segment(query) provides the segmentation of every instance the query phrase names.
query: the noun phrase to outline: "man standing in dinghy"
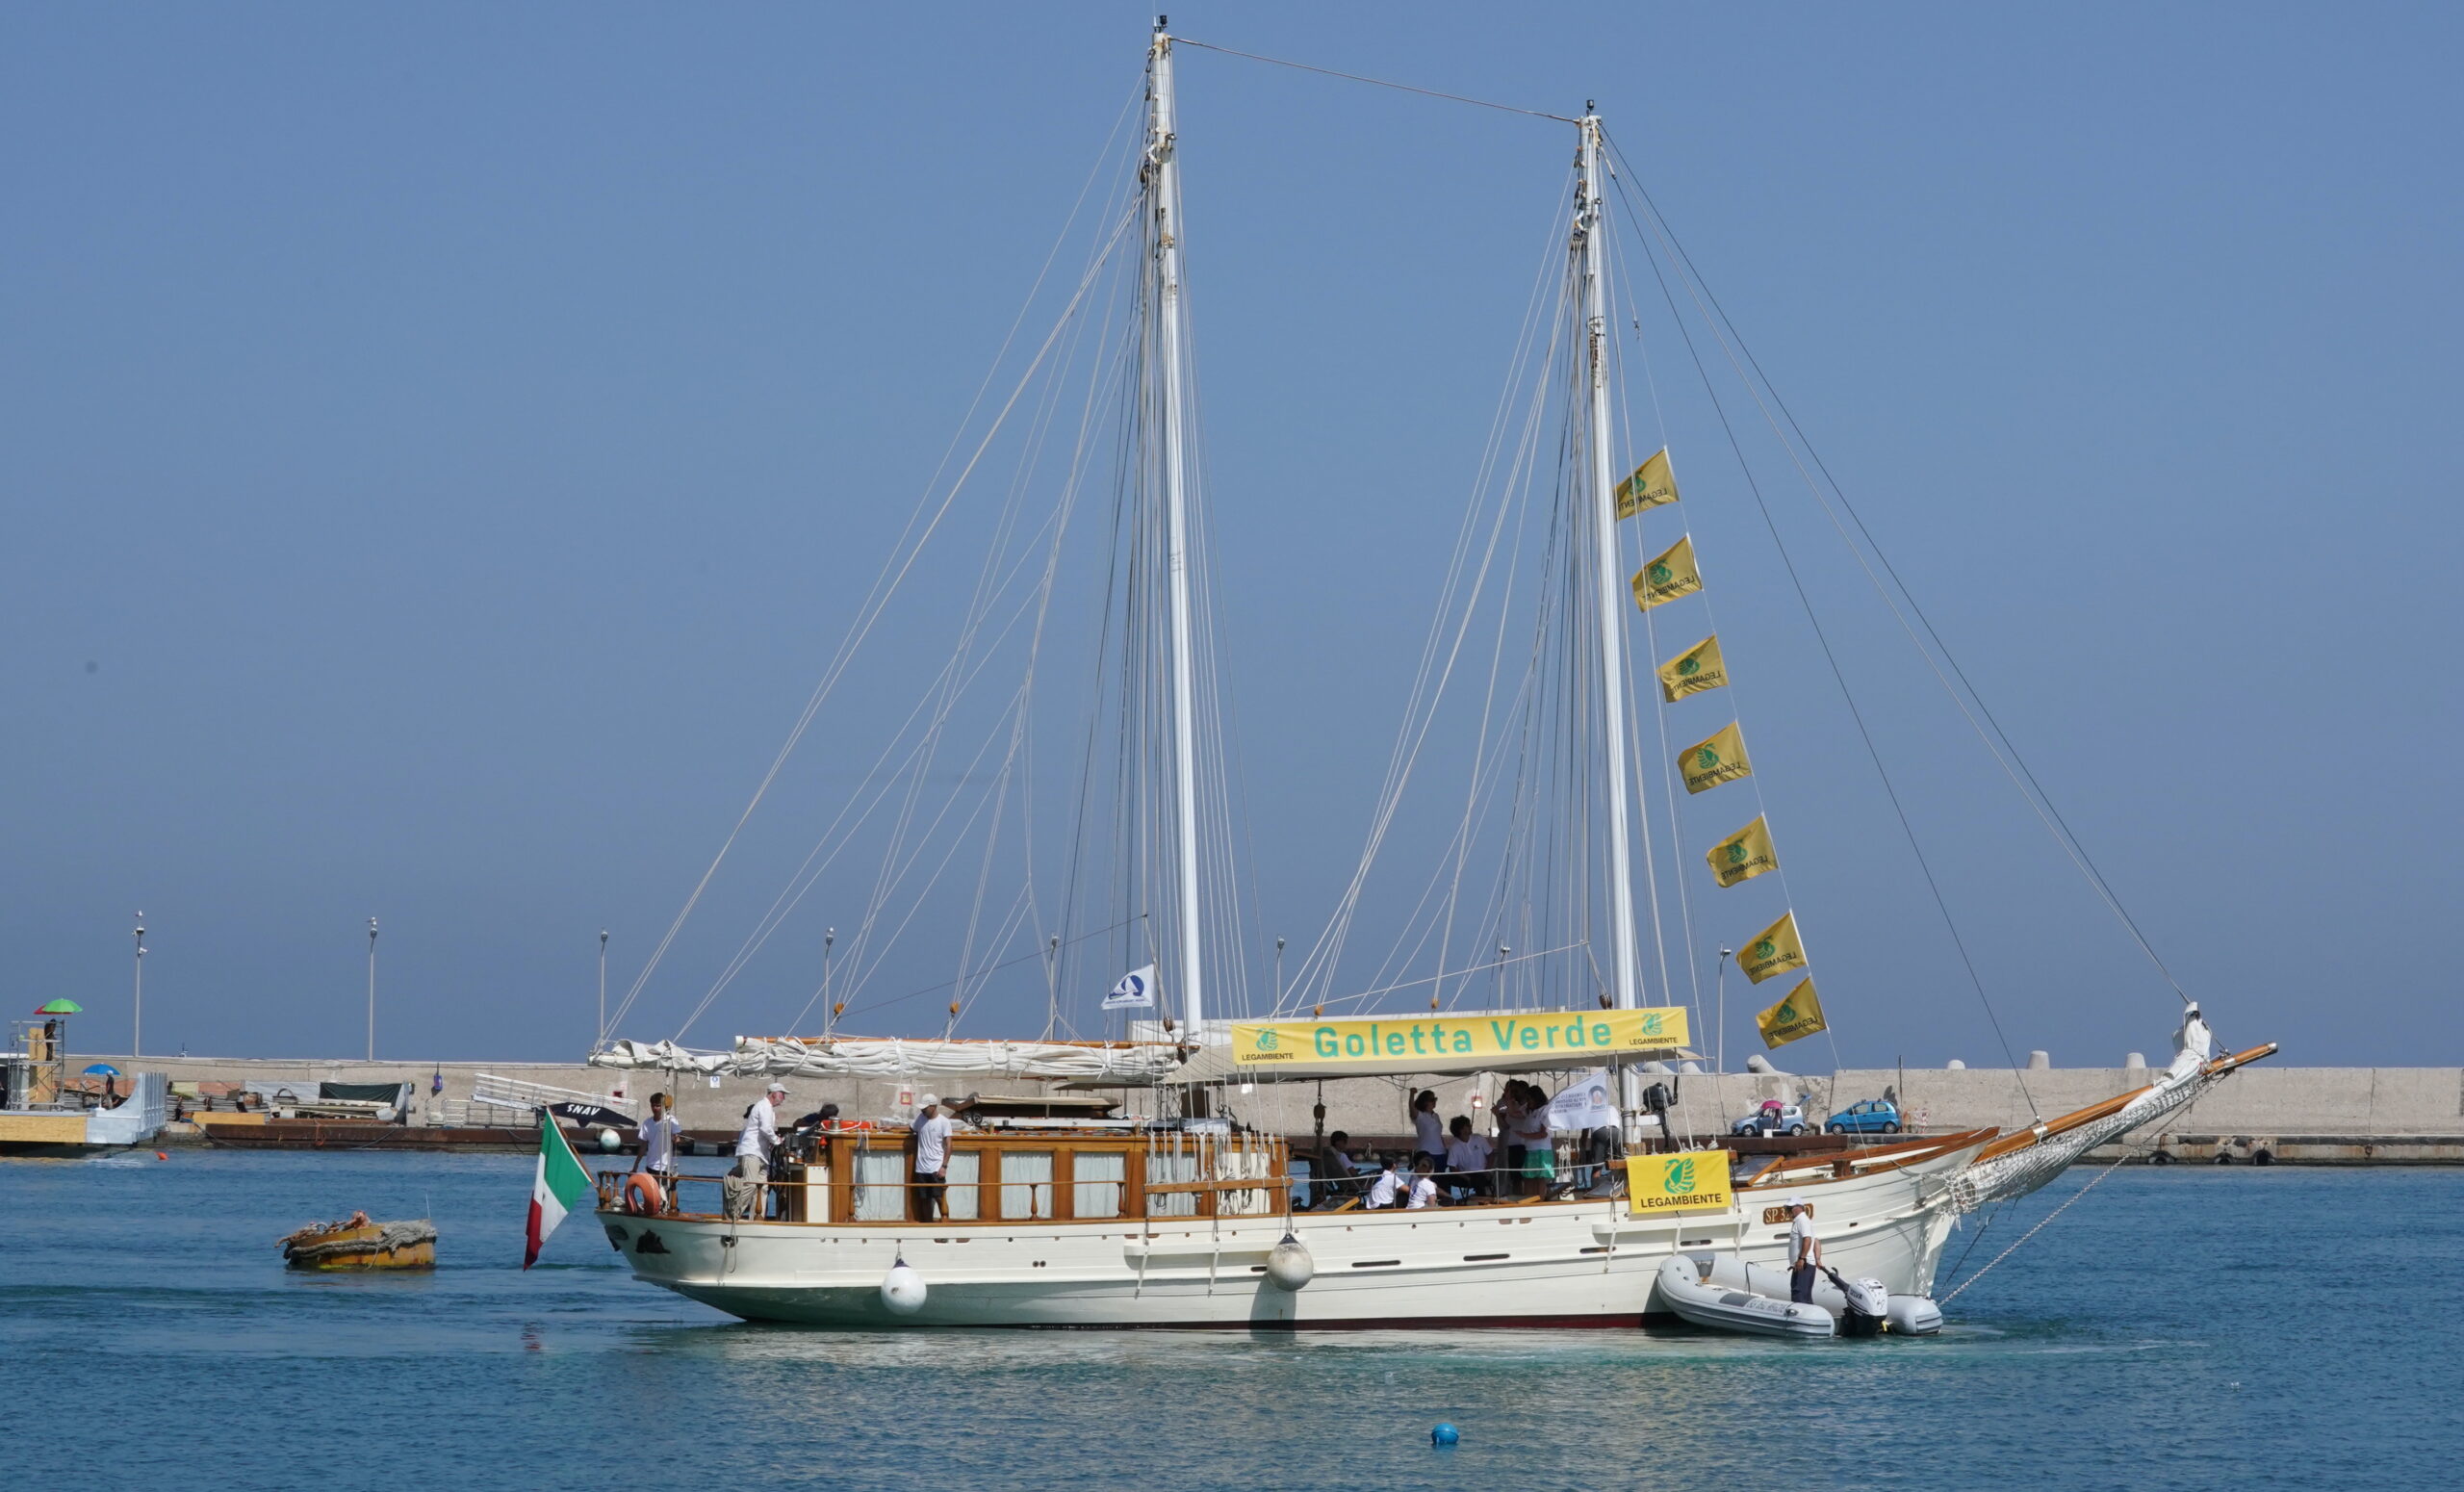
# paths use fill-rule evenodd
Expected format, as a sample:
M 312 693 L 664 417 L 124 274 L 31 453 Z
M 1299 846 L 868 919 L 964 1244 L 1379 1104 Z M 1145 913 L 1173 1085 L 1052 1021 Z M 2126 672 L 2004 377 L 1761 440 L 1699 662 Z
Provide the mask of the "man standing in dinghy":
M 1810 1305 L 1821 1260 L 1821 1246 L 1813 1231 L 1813 1205 L 1801 1196 L 1791 1196 L 1788 1204 L 1792 1213 L 1789 1233 L 1790 1284 L 1791 1301 Z

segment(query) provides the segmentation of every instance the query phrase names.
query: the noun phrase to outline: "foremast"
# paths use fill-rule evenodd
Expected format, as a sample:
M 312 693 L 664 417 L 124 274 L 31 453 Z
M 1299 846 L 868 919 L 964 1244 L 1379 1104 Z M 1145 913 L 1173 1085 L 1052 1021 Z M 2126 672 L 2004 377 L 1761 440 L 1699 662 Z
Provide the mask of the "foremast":
M 1166 507 L 1171 674 L 1179 998 L 1189 1041 L 1203 1040 L 1204 995 L 1198 872 L 1197 803 L 1191 592 L 1185 467 L 1184 397 L 1184 305 L 1180 240 L 1180 199 L 1176 154 L 1176 116 L 1171 41 L 1159 15 L 1150 51 L 1150 119 L 1143 176 L 1152 219 L 1161 388 L 1162 477 Z
M 1601 118 L 1588 107 L 1580 128 L 1579 177 L 1577 190 L 1574 244 L 1579 263 L 1586 338 L 1588 410 L 1586 497 L 1592 507 L 1590 558 L 1595 577 L 1609 846 L 1610 986 L 1613 1002 L 1618 1009 L 1636 1009 L 1641 1005 L 1629 826 L 1626 679 L 1623 653 L 1626 597 L 1620 575 L 1613 469 L 1604 202 L 1605 178 Z

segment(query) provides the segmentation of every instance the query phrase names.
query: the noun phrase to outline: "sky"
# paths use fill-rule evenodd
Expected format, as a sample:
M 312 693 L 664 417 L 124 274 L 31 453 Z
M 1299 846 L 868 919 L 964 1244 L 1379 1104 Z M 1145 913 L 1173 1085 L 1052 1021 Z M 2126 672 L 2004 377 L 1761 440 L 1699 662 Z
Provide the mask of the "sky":
M 1141 73 L 1150 13 L 1130 7 L 130 6 L 0 11 L 0 998 L 79 1000 L 78 1047 L 128 1047 L 132 913 L 146 913 L 145 1048 L 234 1055 L 357 1055 L 366 1042 L 367 919 L 380 918 L 380 1056 L 568 1059 L 593 1039 L 603 927 L 613 999 L 630 987 L 783 737 L 972 399 Z M 2457 476 L 2447 449 L 2464 326 L 2451 86 L 2464 22 L 2445 7 L 1214 5 L 1175 7 L 1177 35 L 1562 115 L 1591 99 L 1861 513 L 2169 966 L 2234 1046 L 2279 1040 L 2295 1065 L 2457 1064 L 2464 1035 L 2429 943 L 2459 898 Z M 1228 687 L 1238 699 L 1264 931 L 1313 939 L 1351 865 L 1573 143 L 1565 126 L 1185 50 L 1182 150 Z M 1719 585 L 1739 703 L 1846 1064 L 2162 1059 L 2177 1004 L 1970 739 L 1799 489 L 1770 493 L 1931 863 L 2003 1033 L 1971 988 L 1679 346 L 1654 348 L 1693 532 Z M 773 891 L 827 785 L 827 762 L 646 985 L 631 1035 L 668 1036 Z M 818 928 L 802 924 L 695 1037 L 777 1029 L 810 993 Z M 1033 1033 L 1043 996 L 1026 990 L 971 1009 L 970 1033 Z M 876 656 L 891 670 L 938 667 L 947 638 L 887 636 Z M 804 922 L 848 915 L 834 882 Z

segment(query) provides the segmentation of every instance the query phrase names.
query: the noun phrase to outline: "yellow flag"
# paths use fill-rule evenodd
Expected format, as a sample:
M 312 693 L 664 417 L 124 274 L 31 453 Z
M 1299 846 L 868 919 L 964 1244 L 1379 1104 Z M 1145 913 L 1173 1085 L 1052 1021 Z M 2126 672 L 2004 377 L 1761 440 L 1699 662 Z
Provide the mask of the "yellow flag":
M 1631 579 L 1631 587 L 1637 605 L 1646 610 L 1663 603 L 1699 591 L 1703 587 L 1689 535 L 1650 562 Z
M 1665 447 L 1640 466 L 1614 489 L 1616 519 L 1622 520 L 1646 509 L 1678 502 L 1678 496 Z
M 1757 985 L 1784 971 L 1804 967 L 1808 963 L 1790 912 L 1751 939 L 1737 954 L 1738 967 Z
M 1757 1016 L 1758 1025 L 1766 1045 L 1773 1048 L 1827 1029 L 1827 1023 L 1812 981 L 1807 977 L 1778 1003 Z
M 1724 888 L 1778 868 L 1775 853 L 1764 817 L 1758 818 L 1711 849 L 1707 857 L 1715 880 Z
M 1752 770 L 1737 725 L 1733 722 L 1707 738 L 1684 749 L 1680 756 L 1681 774 L 1689 794 L 1697 794 L 1721 785 L 1752 775 Z
M 1672 703 L 1688 695 L 1727 686 L 1728 682 L 1718 638 L 1715 633 L 1661 666 L 1657 672 L 1665 702 Z

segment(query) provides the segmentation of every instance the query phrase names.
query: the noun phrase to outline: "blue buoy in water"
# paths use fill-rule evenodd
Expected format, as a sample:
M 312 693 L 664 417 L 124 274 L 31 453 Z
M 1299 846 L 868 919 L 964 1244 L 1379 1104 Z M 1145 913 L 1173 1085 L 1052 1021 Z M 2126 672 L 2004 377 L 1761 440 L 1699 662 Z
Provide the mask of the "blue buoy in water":
M 1455 1446 L 1459 1439 L 1459 1432 L 1456 1427 L 1450 1423 L 1441 1423 L 1432 1429 L 1430 1437 L 1433 1446 L 1443 1448 Z

